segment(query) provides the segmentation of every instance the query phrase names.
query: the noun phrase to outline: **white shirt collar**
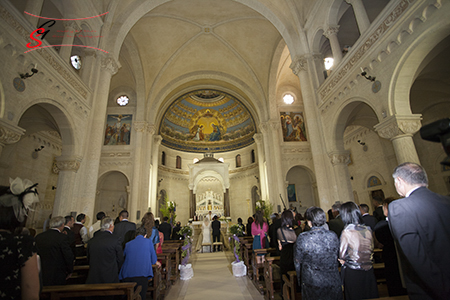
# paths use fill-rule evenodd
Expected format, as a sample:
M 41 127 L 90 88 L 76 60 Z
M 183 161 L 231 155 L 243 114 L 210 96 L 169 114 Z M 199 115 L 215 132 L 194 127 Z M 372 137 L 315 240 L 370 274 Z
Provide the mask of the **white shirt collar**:
M 410 196 L 410 194 L 419 188 L 423 186 L 418 186 L 414 188 L 407 192 L 407 195 L 406 193 L 405 198 Z

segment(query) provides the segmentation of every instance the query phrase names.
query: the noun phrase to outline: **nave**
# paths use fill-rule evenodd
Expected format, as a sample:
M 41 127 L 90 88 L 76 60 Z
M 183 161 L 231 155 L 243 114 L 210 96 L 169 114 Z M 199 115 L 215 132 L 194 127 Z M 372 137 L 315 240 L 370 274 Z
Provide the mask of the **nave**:
M 234 299 L 253 300 L 263 300 L 264 296 L 259 293 L 251 281 L 247 276 L 241 277 L 234 277 L 232 273 L 231 263 L 234 259 L 232 252 L 228 251 L 223 252 L 203 253 L 193 253 L 190 260 L 194 271 L 194 277 L 189 280 L 178 280 L 171 288 L 163 300 L 190 300 L 203 299 L 226 300 Z

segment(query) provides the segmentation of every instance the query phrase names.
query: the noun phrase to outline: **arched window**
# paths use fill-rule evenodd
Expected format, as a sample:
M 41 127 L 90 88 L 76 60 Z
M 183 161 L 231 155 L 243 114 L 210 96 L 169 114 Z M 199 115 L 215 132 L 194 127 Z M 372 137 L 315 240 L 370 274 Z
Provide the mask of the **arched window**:
M 255 151 L 254 148 L 251 152 L 251 163 L 255 163 L 256 161 L 255 155 Z
M 239 153 L 236 157 L 236 168 L 241 167 L 241 157 Z
M 182 157 L 178 156 L 176 158 L 176 167 L 177 169 L 181 169 L 181 158 Z
M 165 166 L 166 164 L 166 155 L 164 151 L 162 152 L 161 161 L 161 165 Z

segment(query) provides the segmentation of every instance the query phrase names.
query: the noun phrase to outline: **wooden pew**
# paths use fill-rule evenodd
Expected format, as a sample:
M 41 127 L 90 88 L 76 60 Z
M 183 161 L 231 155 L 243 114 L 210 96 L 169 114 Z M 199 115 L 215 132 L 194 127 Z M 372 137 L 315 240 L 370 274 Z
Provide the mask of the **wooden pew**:
M 251 263 L 253 271 L 253 282 L 255 286 L 260 292 L 262 295 L 264 292 L 264 285 L 262 284 L 265 282 L 260 280 L 260 275 L 263 275 L 264 267 L 264 263 L 259 263 L 257 262 L 257 258 L 258 254 L 262 254 L 267 258 L 269 253 L 273 253 L 277 250 L 274 248 L 268 248 L 264 249 L 255 249 L 253 250 L 252 259 L 252 263 Z
M 151 267 L 153 267 L 153 278 L 148 281 L 148 286 L 146 296 L 147 294 L 147 298 L 150 298 L 154 300 L 160 299 L 159 298 L 161 294 L 161 284 L 162 280 L 161 275 L 161 268 L 160 268 L 155 264 Z
M 135 291 L 136 282 L 127 282 L 125 283 L 114 283 L 92 284 L 61 285 L 55 286 L 44 286 L 41 293 L 41 299 L 47 299 L 56 300 L 64 298 L 81 297 L 99 296 L 103 296 L 126 295 L 128 300 L 141 300 L 140 294 L 139 294 L 142 288 L 140 285 Z
M 162 280 L 161 285 L 161 295 L 165 295 L 170 288 L 171 286 L 170 275 L 172 271 L 172 269 L 171 258 L 172 254 L 167 252 L 166 253 L 162 252 L 164 253 L 157 254 L 157 258 L 161 263 L 161 276 Z
M 182 253 L 181 249 L 182 243 L 178 242 L 177 243 L 173 243 L 163 244 L 163 245 L 162 249 L 163 253 L 170 253 L 171 255 L 170 257 L 171 271 L 169 274 L 170 279 L 173 285 L 178 279 L 179 272 L 178 267 L 181 261 L 181 253 Z
M 84 284 L 86 281 L 88 275 L 89 269 L 89 265 L 75 265 L 73 268 L 73 272 L 71 276 L 71 277 L 66 280 L 66 284 Z
M 266 257 L 264 263 L 264 271 L 265 293 L 265 299 L 268 300 L 281 299 L 282 289 L 282 283 L 279 265 L 280 260 L 280 256 L 274 256 L 272 257 Z
M 243 248 L 244 254 L 243 259 L 244 257 L 244 263 L 247 267 L 247 276 L 250 278 L 248 279 L 253 279 L 253 273 L 252 262 L 253 252 L 252 247 L 253 247 L 252 243 L 245 243 L 247 244 L 243 244 Z
M 297 276 L 296 271 L 290 271 L 286 274 L 288 275 L 283 275 L 283 292 L 282 292 L 284 300 L 301 300 L 301 291 L 297 291 Z

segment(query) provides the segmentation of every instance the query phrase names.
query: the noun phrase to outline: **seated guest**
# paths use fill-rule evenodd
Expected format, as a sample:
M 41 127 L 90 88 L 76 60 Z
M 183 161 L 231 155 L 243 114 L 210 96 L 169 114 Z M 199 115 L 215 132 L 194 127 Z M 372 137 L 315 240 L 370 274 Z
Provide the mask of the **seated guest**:
M 35 202 L 39 201 L 36 189 L 32 182 L 26 179 L 17 178 L 14 180 L 10 180 L 11 186 L 0 186 L 0 250 L 8 249 L 11 251 L 2 251 L 0 258 L 0 298 L 5 299 L 22 299 L 39 300 L 39 276 L 37 252 L 33 236 L 27 235 L 12 235 L 16 228 L 24 226 L 29 207 Z
M 245 224 L 244 226 L 242 218 L 239 217 L 237 220 L 238 224 L 237 224 L 240 228 L 242 232 L 242 234 L 238 234 L 238 236 L 244 236 L 245 232 Z
M 336 234 L 332 231 L 328 230 L 323 226 L 326 224 L 326 216 L 324 211 L 320 208 L 312 206 L 306 211 L 305 216 L 308 224 L 311 229 L 300 234 L 297 239 L 295 246 L 294 259 L 299 284 L 301 284 L 302 299 L 342 299 L 341 279 L 339 273 L 337 261 L 339 249 L 339 241 Z
M 383 246 L 383 250 L 382 254 L 384 263 L 385 263 L 384 274 L 388 291 L 390 297 L 402 295 L 406 295 L 407 293 L 406 289 L 402 285 L 399 269 L 398 259 L 393 238 L 389 226 L 388 219 L 386 219 L 378 222 L 375 226 L 375 235 L 377 239 Z M 388 206 L 391 202 L 395 200 L 393 197 L 389 197 L 384 199 L 382 205 L 385 216 L 389 215 L 388 214 Z
M 119 279 L 118 274 L 123 262 L 123 252 L 121 244 L 117 236 L 113 235 L 114 227 L 114 220 L 107 216 L 102 220 L 101 227 L 101 231 L 96 234 L 88 243 L 87 250 L 87 256 L 90 268 L 86 282 L 87 284 L 104 283 L 118 283 Z
M 345 226 L 340 239 L 340 245 L 339 260 L 343 266 L 341 272 L 343 279 L 344 291 L 346 300 L 359 299 L 365 299 L 378 298 L 378 291 L 376 279 L 374 274 L 372 261 L 374 244 L 372 232 L 368 226 L 364 225 L 358 205 L 353 202 L 346 202 L 340 206 L 340 215 Z
M 251 228 L 253 221 L 254 223 L 254 219 L 253 217 L 249 217 L 247 221 L 245 233 L 246 236 L 252 236 Z
M 65 219 L 61 216 L 56 216 L 51 219 L 49 223 L 50 228 L 46 231 L 37 235 L 35 239 L 38 252 L 41 262 L 43 285 L 45 286 L 58 285 L 62 285 L 66 284 L 66 279 L 69 278 L 73 270 L 74 256 L 69 244 L 69 241 L 66 235 L 62 233 L 64 227 Z
M 88 231 L 84 224 L 86 220 L 86 215 L 82 213 L 81 213 L 76 216 L 76 221 L 74 224 L 72 229 L 75 235 L 76 245 L 76 257 L 85 256 L 86 256 L 86 252 L 85 245 L 88 242 L 89 238 Z
M 119 278 L 121 282 L 136 282 L 138 286 L 142 286 L 141 294 L 141 299 L 146 299 L 146 295 L 148 284 L 148 280 L 153 277 L 153 272 L 152 265 L 157 264 L 159 268 L 161 265 L 157 260 L 152 241 L 146 238 L 146 229 L 143 227 L 139 227 L 136 231 L 136 236 L 134 240 L 128 242 L 125 246 L 124 255 L 125 259 L 120 271 Z
M 281 276 L 288 273 L 288 271 L 295 271 L 294 260 L 294 245 L 296 241 L 297 236 L 293 228 L 293 224 L 294 220 L 293 214 L 291 210 L 285 210 L 281 216 L 281 226 L 277 230 L 277 246 L 280 252 L 280 272 Z

